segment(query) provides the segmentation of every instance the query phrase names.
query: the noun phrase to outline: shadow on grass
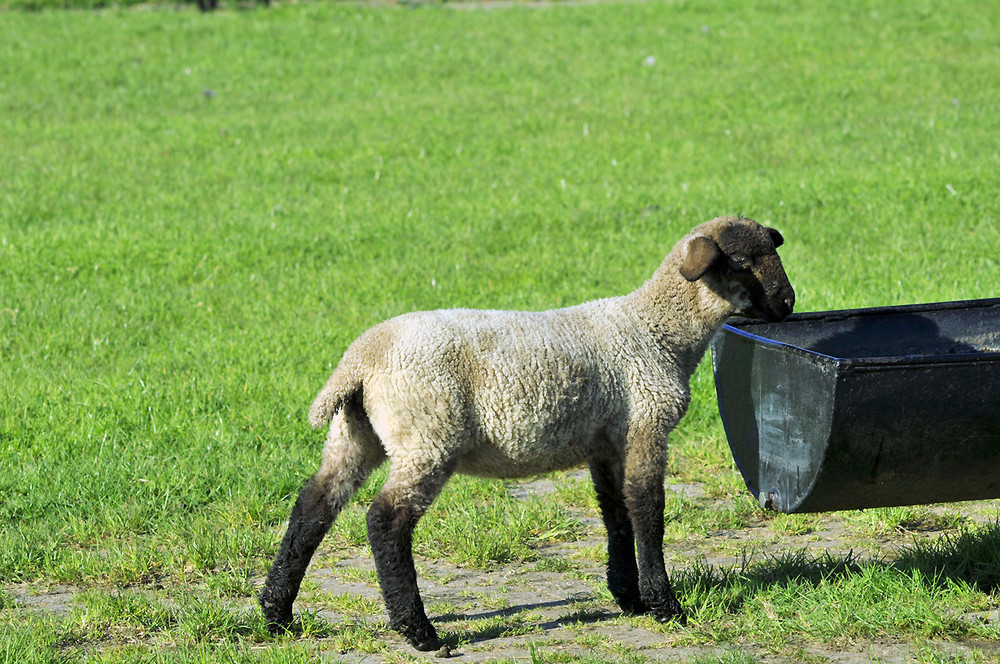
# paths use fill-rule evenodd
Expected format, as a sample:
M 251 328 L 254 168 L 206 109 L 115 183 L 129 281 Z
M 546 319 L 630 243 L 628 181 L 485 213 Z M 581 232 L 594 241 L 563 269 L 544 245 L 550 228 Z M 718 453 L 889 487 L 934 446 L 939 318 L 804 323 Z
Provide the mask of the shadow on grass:
M 597 622 L 621 615 L 616 611 L 609 611 L 599 608 L 589 608 L 579 607 L 574 611 L 556 619 L 538 621 L 534 620 L 520 619 L 521 614 L 529 614 L 533 611 L 563 606 L 571 607 L 579 603 L 571 599 L 517 605 L 480 613 L 463 614 L 453 613 L 432 617 L 432 622 L 454 622 L 471 624 L 468 629 L 462 629 L 461 625 L 441 635 L 442 640 L 453 648 L 461 645 L 536 632 L 544 632 L 567 626 Z
M 980 528 L 942 536 L 933 540 L 915 542 L 894 556 L 873 560 L 861 560 L 852 553 L 842 556 L 835 556 L 825 551 L 819 554 L 802 550 L 758 558 L 747 557 L 738 565 L 728 568 L 699 564 L 674 573 L 674 587 L 682 601 L 698 603 L 696 598 L 711 595 L 714 602 L 723 602 L 718 608 L 734 613 L 760 591 L 793 584 L 820 585 L 863 575 L 874 566 L 920 576 L 928 586 L 944 587 L 957 581 L 981 592 L 992 593 L 1000 589 L 1000 521 Z M 618 611 L 591 607 L 578 607 L 576 611 L 551 620 L 539 619 L 529 612 L 564 606 L 571 612 L 576 601 L 566 599 L 517 605 L 475 614 L 452 613 L 434 617 L 435 622 L 454 623 L 441 638 L 451 647 L 500 638 L 547 631 L 576 624 L 597 622 L 621 616 Z
M 954 535 L 946 535 L 936 540 L 919 542 L 905 550 L 893 564 L 900 569 L 917 571 L 933 582 L 939 584 L 946 580 L 960 581 L 981 592 L 991 593 L 1000 588 L 1000 522 L 995 522 L 975 531 L 967 531 Z
M 920 575 L 929 586 L 941 587 L 958 581 L 984 593 L 993 593 L 1000 588 L 1000 521 L 978 529 L 943 535 L 935 540 L 916 541 L 894 557 L 871 561 L 861 561 L 851 552 L 840 558 L 825 552 L 816 555 L 806 551 L 796 551 L 778 555 L 768 555 L 761 559 L 746 556 L 739 566 L 720 568 L 702 564 L 674 573 L 674 586 L 680 597 L 701 595 L 712 590 L 723 590 L 728 599 L 730 610 L 736 610 L 758 590 L 795 583 L 819 584 L 862 574 L 864 569 L 874 565 Z

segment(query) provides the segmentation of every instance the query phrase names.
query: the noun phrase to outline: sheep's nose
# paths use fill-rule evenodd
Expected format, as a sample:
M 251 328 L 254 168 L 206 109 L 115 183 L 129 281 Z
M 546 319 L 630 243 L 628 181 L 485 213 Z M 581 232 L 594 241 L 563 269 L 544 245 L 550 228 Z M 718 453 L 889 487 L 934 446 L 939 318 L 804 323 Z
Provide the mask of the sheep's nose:
M 794 309 L 795 295 L 793 291 L 789 291 L 785 296 L 782 301 L 786 305 L 790 314 L 793 309 Z
M 795 298 L 794 292 L 790 287 L 784 290 L 779 294 L 779 298 L 783 315 L 783 317 L 791 314 L 794 308 Z
M 781 289 L 770 298 L 770 308 L 772 311 L 771 315 L 774 320 L 782 320 L 792 313 L 794 307 L 795 297 L 794 292 L 789 285 Z

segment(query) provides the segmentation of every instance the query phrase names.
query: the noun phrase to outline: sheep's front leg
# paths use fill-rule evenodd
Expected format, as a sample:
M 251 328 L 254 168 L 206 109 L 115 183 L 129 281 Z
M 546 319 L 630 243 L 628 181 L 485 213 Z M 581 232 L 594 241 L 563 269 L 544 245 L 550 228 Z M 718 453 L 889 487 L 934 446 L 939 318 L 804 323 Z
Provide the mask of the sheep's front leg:
M 623 494 L 623 470 L 620 461 L 609 462 L 604 460 L 591 462 L 590 471 L 608 537 L 608 551 L 607 580 L 610 591 L 624 613 L 641 614 L 649 610 L 640 597 L 635 552 L 635 538 Z
M 636 539 L 638 562 L 639 592 L 642 600 L 656 619 L 662 622 L 677 620 L 683 624 L 685 620 L 683 609 L 673 593 L 665 567 L 662 548 L 664 531 L 663 517 L 664 505 L 664 481 L 666 462 L 666 435 L 662 437 L 662 442 L 654 435 L 642 435 L 630 441 L 626 463 L 624 490 L 625 498 Z
M 412 536 L 418 521 L 439 493 L 451 472 L 438 469 L 414 476 L 415 472 L 405 473 L 393 467 L 383 488 L 373 501 L 367 517 L 369 539 L 380 585 L 392 628 L 405 637 L 418 651 L 436 650 L 440 645 L 435 629 L 427 617 L 419 592 L 412 552 Z

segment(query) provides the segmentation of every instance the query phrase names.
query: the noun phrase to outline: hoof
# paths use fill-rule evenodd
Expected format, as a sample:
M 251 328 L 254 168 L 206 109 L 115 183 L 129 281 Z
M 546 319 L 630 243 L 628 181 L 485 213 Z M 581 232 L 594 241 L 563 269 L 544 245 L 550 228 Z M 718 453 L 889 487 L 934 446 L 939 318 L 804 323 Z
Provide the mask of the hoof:
M 649 612 L 656 621 L 663 623 L 675 623 L 681 626 L 686 625 L 686 618 L 684 610 L 671 589 L 667 586 L 663 588 L 650 589 L 643 593 L 643 603 L 649 606 Z
M 423 612 L 423 608 L 417 596 L 415 610 L 408 611 L 406 615 L 393 617 L 391 607 L 389 611 L 390 617 L 390 627 L 407 640 L 410 645 L 417 650 L 423 652 L 438 650 L 444 643 L 440 640 L 434 627 Z
M 652 610 L 652 615 L 658 622 L 665 623 L 674 623 L 680 626 L 686 626 L 687 622 L 686 614 L 679 606 L 671 606 Z
M 411 630 L 407 629 L 398 630 L 416 650 L 423 652 L 435 651 L 440 649 L 444 644 L 438 637 L 433 627 L 428 623 L 425 627 Z
M 274 603 L 261 599 L 260 604 L 268 631 L 273 635 L 279 634 L 288 631 L 293 619 L 291 608 L 283 609 L 277 607 Z
M 643 602 L 639 599 L 626 599 L 622 598 L 617 602 L 624 615 L 643 615 L 650 612 L 650 608 Z
M 422 652 L 426 652 L 438 650 L 442 648 L 442 644 L 435 634 L 429 639 L 422 641 L 415 639 L 409 639 L 412 646 L 417 650 Z
M 278 622 L 270 620 L 266 622 L 266 628 L 271 635 L 275 636 L 289 632 L 291 627 L 291 620 Z

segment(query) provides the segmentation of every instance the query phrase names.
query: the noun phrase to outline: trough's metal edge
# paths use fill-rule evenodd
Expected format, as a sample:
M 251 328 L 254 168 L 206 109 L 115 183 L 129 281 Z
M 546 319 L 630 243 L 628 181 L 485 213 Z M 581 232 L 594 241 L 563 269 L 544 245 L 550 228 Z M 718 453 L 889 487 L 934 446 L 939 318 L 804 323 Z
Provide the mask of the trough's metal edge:
M 739 327 L 742 323 L 750 327 L 769 324 L 762 321 L 737 317 L 724 324 L 719 334 L 732 333 L 760 344 L 779 348 L 830 364 L 838 370 L 847 371 L 872 367 L 886 368 L 925 365 L 957 364 L 971 360 L 987 362 L 1000 362 L 1000 353 L 980 351 L 945 355 L 912 355 L 880 356 L 861 358 L 844 358 L 824 354 L 817 351 L 752 333 Z M 980 299 L 934 303 L 898 305 L 853 309 L 846 309 L 796 313 L 791 315 L 781 323 L 866 316 L 878 316 L 890 314 L 915 313 L 977 308 L 1000 307 L 1000 298 L 985 298 Z

